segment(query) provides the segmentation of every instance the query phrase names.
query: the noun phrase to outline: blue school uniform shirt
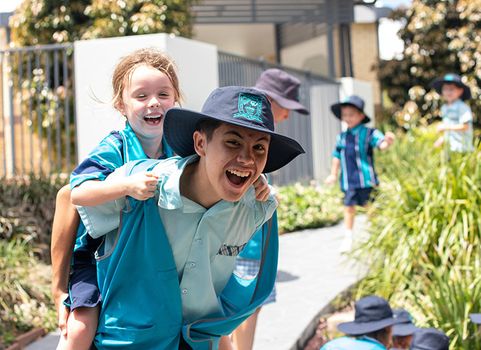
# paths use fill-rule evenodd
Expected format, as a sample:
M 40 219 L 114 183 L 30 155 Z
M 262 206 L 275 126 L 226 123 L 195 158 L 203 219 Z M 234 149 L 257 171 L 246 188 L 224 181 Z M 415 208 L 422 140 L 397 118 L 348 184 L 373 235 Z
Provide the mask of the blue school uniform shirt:
M 74 170 L 71 175 L 70 180 L 71 188 L 77 187 L 84 182 L 90 180 L 96 180 L 103 181 L 116 169 L 130 161 L 149 158 L 145 153 L 135 133 L 127 122 L 125 128 L 120 131 L 114 131 L 104 138 Z M 84 226 L 81 221 L 77 231 L 76 241 L 74 247 L 73 264 L 80 264 L 92 261 L 93 253 L 101 241 L 92 239 L 88 234 Z M 160 159 L 171 157 L 175 155 L 169 145 L 162 138 L 162 145 L 164 153 Z
M 388 350 L 383 344 L 372 338 L 366 337 L 352 338 L 354 337 L 342 337 L 331 340 L 323 346 L 322 346 L 320 350 Z
M 335 149 L 332 155 L 336 158 L 340 159 L 341 170 L 340 181 L 341 190 L 343 191 L 375 187 L 379 182 L 374 167 L 373 149 L 379 146 L 384 139 L 383 133 L 376 129 L 366 127 L 364 124 L 360 124 L 339 134 L 337 137 Z
M 236 256 L 255 230 L 271 216 L 277 204 L 273 196 L 266 202 L 255 201 L 255 190 L 251 187 L 241 200 L 235 203 L 220 201 L 207 210 L 179 193 L 179 181 L 183 170 L 188 163 L 197 161 L 197 155 L 183 159 L 178 157 L 154 163 L 152 170 L 159 178 L 159 194 L 155 209 L 156 215 L 151 213 L 143 219 L 129 218 L 136 226 L 151 220 L 153 216 L 159 217 L 158 222 L 143 235 L 130 227 L 125 227 L 123 219 L 120 231 L 114 229 L 120 225 L 119 209 L 131 212 L 132 203 L 137 206 L 152 207 L 153 200 L 144 201 L 120 200 L 95 207 L 80 207 L 79 213 L 90 234 L 95 237 L 106 235 L 98 262 L 99 286 L 103 301 L 96 343 L 98 348 L 106 349 L 118 342 L 139 348 L 146 345 L 153 349 L 163 349 L 162 345 L 151 347 L 147 344 L 166 344 L 175 341 L 175 330 L 179 325 L 179 314 L 183 323 L 182 332 L 187 341 L 195 345 L 193 349 L 201 349 L 221 334 L 228 334 L 257 308 L 271 291 L 274 283 L 277 266 L 277 235 L 271 235 L 270 254 L 267 271 L 261 278 L 264 288 L 252 290 L 251 283 L 240 281 L 232 273 Z M 112 176 L 126 176 L 145 161 L 137 161 L 120 168 Z M 128 332 L 117 332 L 118 327 L 129 328 Z M 136 245 L 136 240 L 146 240 Z M 163 237 L 167 238 L 162 242 L 157 242 Z M 172 328 L 172 334 L 166 331 Z
M 465 152 L 473 150 L 473 128 L 472 123 L 473 119 L 470 107 L 464 102 L 459 99 L 449 105 L 444 103 L 441 108 L 441 114 L 443 123 L 448 125 L 467 124 L 469 128 L 465 131 L 445 131 L 445 140 L 449 145 L 450 150 L 456 152 Z

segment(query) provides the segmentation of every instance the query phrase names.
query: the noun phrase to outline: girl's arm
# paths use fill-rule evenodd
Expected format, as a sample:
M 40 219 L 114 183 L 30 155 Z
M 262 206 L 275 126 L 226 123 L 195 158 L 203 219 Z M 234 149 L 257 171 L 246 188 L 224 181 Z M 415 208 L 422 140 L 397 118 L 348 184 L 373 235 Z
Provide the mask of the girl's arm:
M 447 125 L 443 123 L 441 124 L 439 124 L 437 129 L 438 129 L 439 132 L 448 131 L 467 131 L 469 128 L 469 123 L 456 124 L 452 125 Z
M 68 316 L 68 312 L 67 308 L 63 306 L 63 301 L 66 297 L 68 293 L 68 280 L 70 269 L 70 262 L 77 230 L 79 223 L 79 217 L 76 208 L 71 204 L 70 197 L 70 190 L 68 186 L 64 186 L 57 192 L 55 212 L 53 221 L 51 243 L 52 277 L 52 283 L 51 288 L 58 315 L 59 326 L 63 333 L 66 329 L 66 324 Z
M 82 206 L 96 206 L 128 196 L 132 197 L 139 200 L 145 200 L 154 196 L 157 187 L 158 177 L 150 172 L 145 172 L 124 177 L 107 177 L 106 181 L 89 180 L 84 182 L 72 190 L 72 204 Z

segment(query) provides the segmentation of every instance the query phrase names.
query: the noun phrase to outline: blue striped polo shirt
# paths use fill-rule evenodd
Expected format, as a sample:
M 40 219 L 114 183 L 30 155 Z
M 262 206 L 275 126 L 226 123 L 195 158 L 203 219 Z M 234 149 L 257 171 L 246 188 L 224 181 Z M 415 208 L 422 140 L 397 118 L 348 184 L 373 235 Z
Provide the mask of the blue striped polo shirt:
M 384 139 L 383 133 L 376 129 L 366 127 L 364 124 L 360 124 L 339 134 L 337 137 L 335 149 L 332 155 L 336 158 L 340 159 L 341 165 L 341 169 L 340 184 L 342 191 L 352 190 L 366 188 L 371 188 L 379 184 L 374 168 L 374 164 L 373 149 L 379 146 Z

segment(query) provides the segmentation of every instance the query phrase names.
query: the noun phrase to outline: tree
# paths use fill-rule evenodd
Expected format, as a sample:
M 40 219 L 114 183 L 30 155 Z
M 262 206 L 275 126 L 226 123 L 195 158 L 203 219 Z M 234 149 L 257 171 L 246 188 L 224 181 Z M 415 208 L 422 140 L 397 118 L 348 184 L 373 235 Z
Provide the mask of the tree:
M 187 37 L 192 35 L 192 17 L 190 8 L 197 0 L 72 0 L 68 1 L 60 0 L 24 0 L 11 18 L 12 40 L 15 45 L 24 46 L 43 44 L 72 42 L 73 40 L 165 32 Z
M 478 98 L 481 94 L 481 0 L 413 0 L 411 8 L 394 12 L 392 17 L 405 23 L 399 34 L 405 45 L 402 59 L 386 61 L 380 63 L 378 72 L 382 85 L 393 104 L 392 113 L 392 121 L 396 124 L 406 128 L 419 124 L 426 124 L 432 122 L 438 116 L 440 103 L 438 94 L 430 90 L 430 84 L 434 79 L 447 73 L 452 72 L 462 75 L 465 83 L 469 85 L 473 94 L 473 98 L 470 102 L 475 118 L 481 114 L 481 102 Z M 477 118 L 478 123 L 481 118 Z

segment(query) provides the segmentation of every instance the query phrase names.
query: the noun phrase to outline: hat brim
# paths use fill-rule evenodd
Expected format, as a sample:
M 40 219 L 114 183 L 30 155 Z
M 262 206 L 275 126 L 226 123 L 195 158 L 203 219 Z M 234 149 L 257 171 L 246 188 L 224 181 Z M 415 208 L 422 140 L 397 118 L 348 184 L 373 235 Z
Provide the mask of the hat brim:
M 354 322 L 356 321 L 350 322 L 340 323 L 337 327 L 338 330 L 348 335 L 354 335 L 352 336 L 362 335 L 377 331 L 400 322 L 401 321 L 391 317 L 392 318 L 388 318 L 376 321 L 364 322 Z
M 355 108 L 359 111 L 364 114 L 365 118 L 360 122 L 365 124 L 371 121 L 370 117 L 365 114 L 363 110 L 359 109 L 356 105 L 349 103 L 336 103 L 331 106 L 331 110 L 334 115 L 339 119 L 341 120 L 341 107 L 344 106 L 351 106 Z
M 435 89 L 437 93 L 441 95 L 442 93 L 442 87 L 445 83 L 457 85 L 459 87 L 463 88 L 463 93 L 461 97 L 462 100 L 468 100 L 472 98 L 471 91 L 469 87 L 463 83 L 458 81 L 446 80 L 442 78 L 437 78 L 439 79 L 435 79 L 431 84 L 431 87 Z
M 476 313 L 478 314 L 471 314 L 469 315 L 472 322 L 477 324 L 481 324 L 481 313 Z
M 394 336 L 398 336 L 402 337 L 411 335 L 420 328 L 416 327 L 413 323 L 399 323 L 401 324 L 397 324 L 393 325 L 392 334 Z
M 301 145 L 296 141 L 286 136 L 278 134 L 263 127 L 240 120 L 225 119 L 181 108 L 171 108 L 166 113 L 164 123 L 164 133 L 167 143 L 171 146 L 175 153 L 183 157 L 195 154 L 193 135 L 199 121 L 209 119 L 229 124 L 234 125 L 269 134 L 271 137 L 267 160 L 263 173 L 268 173 L 280 169 L 299 155 L 305 152 Z
M 304 115 L 308 115 L 309 113 L 308 109 L 299 102 L 294 100 L 288 99 L 277 94 L 273 92 L 269 91 L 259 88 L 256 87 L 256 89 L 264 93 L 276 101 L 280 106 L 289 110 L 293 110 L 299 113 Z

